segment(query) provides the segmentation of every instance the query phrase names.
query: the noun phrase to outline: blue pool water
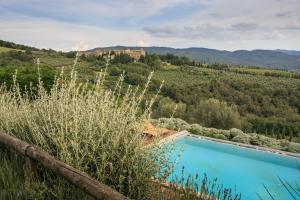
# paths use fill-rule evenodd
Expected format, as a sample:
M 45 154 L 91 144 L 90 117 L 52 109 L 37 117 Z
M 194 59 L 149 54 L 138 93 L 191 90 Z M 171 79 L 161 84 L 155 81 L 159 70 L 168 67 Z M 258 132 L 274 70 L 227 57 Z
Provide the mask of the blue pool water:
M 266 186 L 276 200 L 286 200 L 293 199 L 283 187 L 278 178 L 279 177 L 287 181 L 292 184 L 296 183 L 300 184 L 300 159 L 295 157 L 284 156 L 272 153 L 246 148 L 242 148 L 237 146 L 199 139 L 189 136 L 185 136 L 176 139 L 174 142 L 175 148 L 172 154 L 172 158 L 173 160 L 178 159 L 175 169 L 172 176 L 169 179 L 170 182 L 175 176 L 182 177 L 182 168 L 184 165 L 184 176 L 197 174 L 202 175 L 206 173 L 209 179 L 218 178 L 218 184 L 222 184 L 225 188 L 236 188 L 237 192 L 240 193 L 243 200 L 250 200 L 259 199 L 257 193 L 264 199 L 271 199 L 264 188 L 263 184 Z M 179 160 L 178 157 L 178 152 L 180 155 Z M 300 199 L 298 196 L 295 197 Z

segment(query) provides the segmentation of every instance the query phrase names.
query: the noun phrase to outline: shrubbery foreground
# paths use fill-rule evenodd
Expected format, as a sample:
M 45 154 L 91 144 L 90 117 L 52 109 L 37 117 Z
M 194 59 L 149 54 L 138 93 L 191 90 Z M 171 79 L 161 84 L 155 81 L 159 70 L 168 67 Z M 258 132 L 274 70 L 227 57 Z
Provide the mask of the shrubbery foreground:
M 74 68 L 67 77 L 62 72 L 55 80 L 53 87 L 48 92 L 44 87 L 40 78 L 37 88 L 29 87 L 25 92 L 21 91 L 14 76 L 15 85 L 9 89 L 3 84 L 0 89 L 0 131 L 12 135 L 37 146 L 46 151 L 58 159 L 87 173 L 99 181 L 113 187 L 120 192 L 133 199 L 162 199 L 166 197 L 161 191 L 161 186 L 156 182 L 164 182 L 171 171 L 172 165 L 168 160 L 168 150 L 154 142 L 151 150 L 145 147 L 143 140 L 143 132 L 145 120 L 149 120 L 149 116 L 154 99 L 150 100 L 142 111 L 140 106 L 151 77 L 149 79 L 143 90 L 129 87 L 125 95 L 120 96 L 120 89 L 122 85 L 122 75 L 114 90 L 109 90 L 104 87 L 105 72 L 99 74 L 94 85 L 77 83 L 77 74 Z M 36 180 L 26 179 L 22 171 L 23 158 L 1 147 L 0 152 L 0 199 L 89 199 L 86 195 L 55 175 L 39 166 Z M 178 190 L 174 187 L 173 197 L 179 192 L 178 198 L 199 198 L 194 195 L 187 195 L 186 190 Z M 158 181 L 152 181 L 155 176 Z

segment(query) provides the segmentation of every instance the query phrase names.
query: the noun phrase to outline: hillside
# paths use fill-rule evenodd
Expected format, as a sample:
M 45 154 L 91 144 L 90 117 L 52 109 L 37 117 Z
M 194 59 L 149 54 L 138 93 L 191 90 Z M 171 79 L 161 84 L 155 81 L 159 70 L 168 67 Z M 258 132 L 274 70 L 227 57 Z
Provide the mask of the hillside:
M 0 53 L 5 52 L 7 52 L 13 50 L 13 49 L 5 47 L 1 47 L 0 45 Z
M 112 87 L 124 70 L 124 92 L 127 85 L 144 85 L 149 74 L 154 70 L 154 74 L 147 97 L 153 96 L 164 79 L 164 85 L 153 108 L 152 118 L 169 117 L 173 114 L 173 109 L 177 106 L 175 117 L 183 119 L 190 123 L 197 123 L 204 126 L 224 129 L 239 128 L 246 132 L 255 132 L 281 138 L 297 137 L 300 130 L 300 87 L 300 72 L 263 68 L 230 66 L 219 64 L 201 64 L 192 62 L 186 59 L 172 55 L 167 56 L 149 55 L 139 62 L 134 62 L 126 57 L 126 59 L 120 57 L 112 61 L 108 69 L 108 75 L 105 84 L 108 88 Z M 51 50 L 17 51 L 0 52 L 0 83 L 7 82 L 8 85 L 12 84 L 12 76 L 17 69 L 19 83 L 22 88 L 31 83 L 37 84 L 37 68 L 35 63 L 36 59 L 40 58 L 42 77 L 47 87 L 53 83 L 54 76 L 59 73 L 63 66 L 67 72 L 71 69 L 75 56 L 74 52 L 65 53 Z M 78 79 L 83 82 L 94 83 L 95 74 L 105 68 L 105 59 L 101 57 L 92 57 L 80 56 L 77 63 Z M 168 51 L 168 48 L 157 48 L 161 50 Z
M 25 45 L 19 44 L 17 44 L 13 42 L 5 41 L 0 39 L 0 47 L 10 48 L 11 49 L 26 50 L 30 50 L 35 51 L 33 50 L 38 50 L 38 48 L 30 47 Z
M 296 56 L 300 56 L 300 51 L 290 50 L 285 50 L 280 49 L 276 50 L 276 51 L 290 55 Z
M 260 67 L 268 67 L 281 69 L 296 70 L 300 70 L 300 53 L 297 51 L 271 50 L 255 50 L 251 51 L 241 50 L 230 52 L 232 51 L 223 51 L 214 49 L 202 48 L 192 48 L 178 49 L 166 47 L 145 47 L 144 49 L 146 52 L 158 54 L 172 54 L 180 56 L 185 56 L 191 59 L 199 62 L 212 63 L 221 63 L 233 65 L 257 66 Z M 138 49 L 141 47 L 131 47 L 117 46 L 115 47 L 108 47 L 103 49 L 124 49 L 128 48 L 133 49 Z M 96 48 L 88 51 L 93 51 L 102 48 Z

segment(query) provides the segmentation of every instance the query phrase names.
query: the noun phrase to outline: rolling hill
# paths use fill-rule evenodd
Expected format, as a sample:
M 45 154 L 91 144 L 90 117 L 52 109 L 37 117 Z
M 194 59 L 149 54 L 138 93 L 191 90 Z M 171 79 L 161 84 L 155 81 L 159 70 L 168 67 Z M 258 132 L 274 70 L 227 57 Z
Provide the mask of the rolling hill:
M 296 70 L 300 70 L 300 51 L 276 50 L 255 50 L 249 51 L 245 50 L 231 51 L 225 51 L 213 49 L 203 48 L 195 48 L 197 47 L 190 48 L 178 49 L 166 47 L 144 47 L 145 51 L 150 53 L 163 54 L 167 54 L 169 53 L 180 56 L 185 56 L 193 60 L 201 62 L 212 63 L 221 63 L 235 65 L 255 66 L 262 67 L 268 67 L 281 69 Z M 114 46 L 116 47 L 107 47 L 102 49 L 124 49 L 128 48 L 133 49 L 138 49 L 141 47 Z M 96 48 L 88 51 L 94 51 L 102 48 Z
M 255 50 L 249 51 L 245 50 L 229 51 L 195 47 L 178 49 L 179 48 L 163 47 L 144 47 L 145 51 L 149 53 L 162 54 L 173 54 L 179 56 L 185 56 L 191 59 L 199 62 L 212 63 L 219 63 L 233 65 L 235 65 L 265 67 L 281 69 L 292 70 L 300 71 L 300 51 L 290 50 L 284 50 L 280 49 L 274 50 Z M 18 44 L 11 42 L 0 40 L 0 52 L 4 52 L 10 49 L 29 50 L 34 51 L 39 50 L 36 48 Z M 113 47 L 95 48 L 87 51 L 90 52 L 95 51 L 101 49 L 140 49 L 140 47 L 124 46 L 111 46 Z
M 300 51 L 290 50 L 285 50 L 280 49 L 276 50 L 276 51 L 290 55 L 296 56 L 300 56 Z

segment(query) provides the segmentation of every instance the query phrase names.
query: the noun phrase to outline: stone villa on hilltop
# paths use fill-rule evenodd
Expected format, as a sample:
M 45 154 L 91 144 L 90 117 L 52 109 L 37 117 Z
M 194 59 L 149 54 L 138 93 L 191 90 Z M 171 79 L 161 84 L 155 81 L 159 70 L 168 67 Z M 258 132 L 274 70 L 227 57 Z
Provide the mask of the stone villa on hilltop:
M 137 61 L 139 60 L 141 56 L 145 56 L 146 54 L 143 48 L 139 49 L 141 50 L 135 50 L 127 49 L 123 50 L 117 49 L 113 49 L 109 50 L 105 49 L 98 49 L 94 51 L 90 52 L 80 52 L 79 55 L 83 55 L 83 54 L 87 56 L 96 56 L 111 55 L 112 60 L 117 55 L 123 54 L 126 54 L 133 58 L 136 62 Z

